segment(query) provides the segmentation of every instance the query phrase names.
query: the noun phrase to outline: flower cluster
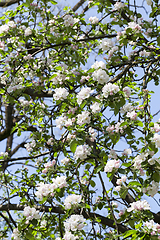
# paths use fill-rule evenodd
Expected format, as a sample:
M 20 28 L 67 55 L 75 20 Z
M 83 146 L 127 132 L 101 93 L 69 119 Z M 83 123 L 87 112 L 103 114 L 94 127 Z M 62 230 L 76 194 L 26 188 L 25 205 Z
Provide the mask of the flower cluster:
M 114 133 L 114 131 L 117 133 L 121 132 L 119 133 L 123 134 L 124 130 L 127 126 L 126 125 L 122 126 L 121 125 L 124 121 L 125 120 L 120 120 L 122 121 L 118 122 L 114 125 L 108 125 L 110 126 L 106 127 L 106 131 L 112 134 Z
M 82 88 L 81 90 L 77 95 L 77 103 L 80 104 L 81 104 L 84 99 L 89 98 L 90 94 L 94 92 L 95 91 L 90 89 L 92 88 L 88 87 L 85 87 L 87 88 Z
M 87 123 L 88 124 L 89 124 L 91 120 L 90 114 L 91 113 L 87 111 L 83 111 L 82 113 L 77 115 L 77 124 L 81 126 L 82 125 Z
M 49 161 L 49 162 L 44 164 L 45 169 L 42 170 L 42 173 L 46 173 L 50 170 L 54 169 L 54 166 L 56 162 L 55 160 L 51 160 L 53 161 Z
M 66 27 L 73 26 L 77 21 L 78 23 L 79 19 L 74 18 L 70 15 L 66 15 L 63 17 L 64 21 L 64 24 Z
M 99 48 L 103 50 L 103 51 L 107 51 L 111 49 L 112 47 L 113 49 L 114 44 L 112 40 L 110 39 L 103 39 L 100 43 L 100 44 Z
M 97 132 L 95 132 L 95 131 L 91 126 L 89 129 L 90 136 L 91 135 L 90 139 L 93 143 L 95 139 L 96 141 Z
M 10 236 L 15 240 L 21 240 L 20 236 L 20 232 L 19 232 L 18 228 L 15 228 L 13 231 L 12 235 Z
M 120 166 L 120 160 L 109 160 L 106 165 L 104 169 L 105 172 L 112 172 L 113 170 L 117 170 Z
M 156 223 L 156 225 L 153 220 L 151 220 L 144 223 L 144 224 L 148 231 L 149 230 L 151 233 L 151 235 L 157 235 L 155 234 L 160 233 L 160 224 Z
M 116 2 L 114 5 L 114 9 L 112 10 L 119 10 L 125 7 L 125 4 L 120 2 Z
M 109 76 L 106 72 L 106 71 L 102 69 L 97 69 L 99 70 L 94 71 L 92 75 L 94 81 L 96 81 L 101 84 L 107 83 L 109 80 Z
M 74 159 L 76 160 L 80 159 L 83 160 L 87 158 L 91 153 L 91 148 L 87 145 L 80 145 L 79 147 L 78 145 L 74 154 Z
M 65 88 L 60 88 L 62 87 L 58 88 L 57 87 L 54 91 L 56 92 L 53 94 L 53 98 L 56 100 L 62 100 L 66 99 L 69 93 Z
M 96 24 L 100 21 L 99 20 L 95 15 L 94 17 L 90 17 L 89 20 L 91 23 L 92 24 Z
M 67 186 L 66 177 L 64 176 L 57 176 L 57 177 L 55 180 L 53 177 L 52 182 L 54 183 L 50 184 L 46 184 L 42 182 L 39 183 L 37 188 L 37 192 L 34 194 L 41 200 L 43 200 L 43 196 L 44 197 L 50 196 L 53 197 L 56 189 L 58 188 L 62 188 Z
M 64 205 L 66 210 L 71 208 L 77 206 L 79 202 L 80 204 L 82 197 L 81 195 L 72 194 L 72 195 L 67 196 L 64 202 Z
M 96 102 L 94 103 L 90 106 L 90 107 L 93 113 L 97 113 L 100 112 L 101 108 L 100 103 Z
M 103 95 L 105 98 L 108 98 L 109 95 L 111 95 L 115 94 L 120 91 L 119 86 L 116 85 L 111 83 L 106 84 L 102 89 Z
M 97 61 L 90 67 L 96 69 L 102 68 L 100 69 L 106 69 L 106 64 L 102 61 Z
M 125 181 L 126 183 L 127 178 L 124 174 L 120 179 L 117 179 L 116 184 L 118 185 L 122 185 Z
M 65 158 L 61 160 L 61 162 L 62 164 L 67 165 L 70 161 L 70 159 L 66 157 Z
M 8 156 L 8 152 L 1 152 L 0 155 L 0 157 L 7 158 Z
M 152 137 L 153 142 L 155 142 L 157 148 L 160 148 L 160 135 L 159 135 L 156 133 L 155 132 L 153 139 Z
M 132 112 L 127 112 L 127 115 L 126 116 L 130 118 L 132 120 L 136 120 L 137 118 L 137 113 L 134 111 L 130 111 Z
M 151 184 L 153 185 L 149 185 L 147 188 L 143 188 L 143 192 L 146 193 L 152 197 L 154 197 L 154 195 L 158 192 L 159 188 L 159 183 L 154 181 L 153 180 Z
M 53 146 L 54 142 L 54 139 L 51 137 L 52 138 L 48 139 L 47 144 Z
M 134 110 L 134 106 L 130 103 L 128 103 L 128 104 L 123 106 L 120 111 L 120 112 L 124 114 L 130 112 L 132 112 Z
M 134 211 L 149 210 L 150 210 L 150 206 L 146 200 L 141 201 L 141 200 L 134 202 L 130 204 L 132 206 L 128 208 L 127 211 L 129 212 Z
M 23 214 L 26 218 L 27 222 L 26 220 L 26 224 L 28 224 L 30 220 L 35 219 L 39 219 L 40 218 L 39 211 L 38 211 L 34 208 L 30 208 L 32 207 L 28 206 L 24 208 L 24 210 Z
M 67 232 L 73 231 L 73 232 L 78 230 L 82 230 L 85 225 L 84 223 L 85 221 L 84 217 L 81 215 L 71 215 L 71 217 L 64 222 L 65 230 Z
M 30 152 L 31 152 L 36 145 L 36 141 L 34 140 L 31 141 L 33 142 L 27 143 L 24 145 L 27 151 Z

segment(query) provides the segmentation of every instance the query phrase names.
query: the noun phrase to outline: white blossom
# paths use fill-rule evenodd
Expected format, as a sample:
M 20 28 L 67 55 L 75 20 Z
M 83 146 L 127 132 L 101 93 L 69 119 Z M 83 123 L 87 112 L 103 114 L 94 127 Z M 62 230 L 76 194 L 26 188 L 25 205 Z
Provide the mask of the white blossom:
M 82 160 L 87 158 L 87 155 L 88 157 L 91 153 L 91 148 L 87 145 L 80 145 L 79 147 L 78 145 L 74 154 L 75 161 L 76 160 L 81 159 Z
M 65 209 L 69 209 L 73 207 L 74 205 L 74 207 L 78 205 L 79 202 L 80 204 L 82 196 L 80 195 L 73 194 L 68 196 L 67 196 L 64 202 Z
M 96 24 L 100 21 L 99 20 L 95 15 L 94 17 L 90 17 L 89 20 L 91 23 L 92 24 Z
M 96 102 L 94 103 L 90 106 L 90 107 L 93 113 L 101 112 L 99 111 L 101 110 L 100 103 Z
M 106 64 L 102 61 L 97 62 L 99 61 L 97 61 L 90 67 L 96 69 L 101 68 L 102 69 L 106 69 Z
M 114 5 L 114 9 L 112 10 L 119 10 L 125 7 L 125 4 L 121 2 L 116 2 Z
M 28 28 L 26 28 L 24 32 L 25 36 L 28 36 L 32 34 L 32 30 L 29 26 Z
M 99 82 L 97 83 L 102 83 L 100 84 L 107 83 L 109 80 L 109 76 L 106 72 L 106 71 L 102 69 L 97 69 L 99 70 L 94 71 L 92 75 L 93 79 L 94 80 Z
M 91 113 L 87 111 L 83 111 L 82 113 L 77 115 L 77 124 L 81 125 L 80 126 L 87 123 L 89 124 L 91 119 L 90 114 Z
M 24 210 L 23 214 L 26 218 L 27 219 L 26 224 L 28 224 L 30 220 L 35 219 L 39 219 L 40 218 L 39 211 L 37 211 L 33 206 L 32 208 L 29 206 L 28 206 L 24 208 Z
M 82 230 L 85 225 L 84 223 L 85 221 L 84 217 L 81 215 L 71 215 L 71 217 L 64 222 L 65 230 L 67 231 L 71 231 L 69 230 L 73 231 Z
M 100 46 L 99 46 L 103 51 L 107 51 L 111 49 L 114 45 L 113 41 L 110 39 L 104 39 L 100 42 Z
M 155 142 L 157 148 L 159 148 L 160 146 L 160 135 L 159 135 L 156 133 L 155 132 L 153 139 L 152 137 L 153 142 Z
M 70 159 L 66 157 L 65 158 L 61 160 L 61 162 L 62 164 L 67 165 L 70 161 Z
M 145 200 L 141 201 L 141 200 L 134 202 L 130 204 L 132 206 L 128 208 L 127 211 L 129 212 L 134 211 L 149 210 L 150 210 L 150 206 L 148 202 Z
M 64 16 L 63 20 L 64 18 L 64 24 L 66 27 L 73 26 L 77 21 L 78 23 L 79 19 L 73 18 L 71 15 L 68 15 Z
M 82 88 L 81 90 L 77 95 L 77 103 L 80 104 L 81 104 L 83 100 L 90 97 L 90 93 L 91 94 L 95 91 L 90 89 L 92 88 L 88 87 L 85 87 L 87 88 Z
M 59 87 L 61 88 L 57 88 L 53 91 L 55 91 L 53 95 L 53 98 L 56 100 L 62 100 L 66 99 L 69 93 L 65 88 L 63 88 Z
M 118 169 L 120 165 L 120 161 L 118 160 L 109 160 L 106 165 L 104 169 L 105 172 L 112 172 L 114 170 Z
M 12 235 L 10 236 L 15 240 L 21 240 L 20 236 L 20 232 L 19 232 L 18 228 L 15 228 L 13 231 Z
M 102 89 L 103 96 L 106 98 L 108 98 L 109 94 L 110 95 L 116 94 L 119 90 L 120 92 L 119 86 L 116 85 L 111 83 L 109 83 L 105 85 Z

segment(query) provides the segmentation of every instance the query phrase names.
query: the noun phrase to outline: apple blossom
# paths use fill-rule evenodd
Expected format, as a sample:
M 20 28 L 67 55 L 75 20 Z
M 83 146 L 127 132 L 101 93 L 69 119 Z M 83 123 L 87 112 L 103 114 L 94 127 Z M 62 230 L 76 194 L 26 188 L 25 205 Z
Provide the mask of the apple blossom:
M 128 212 L 135 211 L 150 210 L 150 206 L 148 202 L 145 200 L 140 201 L 142 200 L 140 200 L 135 202 L 134 202 L 130 204 L 132 206 L 127 209 Z
M 96 24 L 100 21 L 99 20 L 95 15 L 94 17 L 90 17 L 89 20 L 91 23 L 92 24 Z
M 76 160 L 81 159 L 82 160 L 87 158 L 91 153 L 91 148 L 87 145 L 80 145 L 79 147 L 78 145 L 74 154 L 75 161 Z
M 61 88 L 56 88 L 54 91 L 53 98 L 56 100 L 62 100 L 66 99 L 69 93 L 65 88 L 63 88 L 59 87 Z

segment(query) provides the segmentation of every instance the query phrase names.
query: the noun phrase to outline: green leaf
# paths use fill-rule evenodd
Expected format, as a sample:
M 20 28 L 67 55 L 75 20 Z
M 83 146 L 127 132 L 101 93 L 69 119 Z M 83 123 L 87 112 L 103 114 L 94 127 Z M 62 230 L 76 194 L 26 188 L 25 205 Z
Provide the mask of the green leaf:
M 122 186 L 119 192 L 120 197 L 123 199 L 125 199 L 126 196 L 128 192 L 128 189 L 123 186 Z
M 143 122 L 139 121 L 138 124 L 138 126 L 143 127 Z
M 75 153 L 77 146 L 78 145 L 76 140 L 74 140 L 76 139 L 72 140 L 70 144 L 70 148 L 73 153 Z
M 124 238 L 127 238 L 128 236 L 136 234 L 136 230 L 131 230 L 127 231 L 124 235 Z
M 160 36 L 158 37 L 157 38 L 157 43 L 160 47 Z
M 95 183 L 93 180 L 90 180 L 90 185 L 93 187 L 95 187 L 96 184 Z
M 140 183 L 136 181 L 131 181 L 133 182 L 129 182 L 128 187 L 131 186 L 141 186 L 141 183 Z

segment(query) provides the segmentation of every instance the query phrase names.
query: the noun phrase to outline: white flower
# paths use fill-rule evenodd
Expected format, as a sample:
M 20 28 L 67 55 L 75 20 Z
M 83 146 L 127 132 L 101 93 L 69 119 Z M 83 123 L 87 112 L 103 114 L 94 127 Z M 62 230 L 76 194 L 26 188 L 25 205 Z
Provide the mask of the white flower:
M 152 181 L 152 185 L 150 185 L 146 188 L 143 189 L 144 194 L 145 193 L 148 193 L 148 195 L 151 195 L 149 196 L 154 197 L 154 195 L 158 192 L 159 188 L 159 183 L 154 181 Z
M 93 113 L 101 112 L 99 111 L 101 110 L 100 103 L 96 102 L 94 103 L 90 106 L 90 107 Z
M 99 20 L 95 15 L 94 17 L 90 17 L 89 20 L 91 23 L 92 24 L 96 24 L 100 21 Z
M 137 113 L 134 111 L 130 111 L 132 112 L 127 112 L 127 115 L 126 116 L 130 118 L 132 120 L 136 120 L 137 118 Z
M 112 40 L 110 39 L 103 39 L 101 42 L 100 46 L 98 47 L 102 48 L 103 51 L 107 51 L 111 49 L 114 45 Z
M 65 158 L 61 160 L 61 163 L 65 165 L 69 163 L 70 161 L 70 159 L 66 157 Z
M 62 188 L 67 186 L 66 177 L 64 176 L 59 176 L 61 177 L 57 176 L 55 180 L 53 177 L 52 181 L 56 186 L 57 184 L 57 188 Z
M 140 32 L 141 28 L 141 26 L 135 22 L 129 22 L 127 28 L 126 26 L 125 31 L 129 28 L 130 28 L 134 31 L 136 32 Z
M 81 125 L 80 126 L 86 123 L 90 123 L 91 117 L 90 116 L 90 112 L 86 111 L 83 111 L 82 114 L 78 114 L 77 117 L 77 124 Z
M 5 33 L 7 33 L 9 29 L 9 26 L 5 24 L 5 25 L 0 26 L 0 34 Z
M 126 156 L 130 155 L 132 152 L 133 151 L 129 148 L 130 149 L 124 149 L 123 153 L 122 154 Z
M 152 137 L 153 142 L 157 143 L 156 144 L 156 147 L 159 148 L 160 146 L 160 135 L 159 135 L 156 133 L 155 132 L 153 139 Z
M 58 88 L 57 87 L 54 91 L 56 92 L 53 94 L 53 98 L 56 100 L 62 100 L 66 99 L 69 93 L 65 88 L 60 88 L 62 87 Z
M 102 61 L 98 61 L 100 62 L 96 61 L 91 67 L 91 68 L 98 69 L 99 68 L 106 69 L 106 64 Z
M 68 196 L 67 196 L 64 202 L 65 209 L 69 209 L 73 206 L 79 205 L 78 204 L 79 202 L 80 204 L 82 196 L 80 195 L 73 194 Z
M 76 160 L 81 159 L 82 160 L 87 158 L 87 156 L 91 154 L 91 148 L 87 145 L 80 145 L 79 147 L 78 145 L 74 154 L 75 161 Z
M 120 112 L 124 114 L 130 112 L 132 112 L 134 109 L 134 105 L 133 107 L 131 103 L 127 103 L 129 104 L 123 106 L 120 111 Z
M 128 208 L 127 211 L 129 212 L 134 211 L 149 210 L 150 210 L 150 206 L 146 200 L 141 201 L 141 200 L 134 202 L 130 204 L 132 206 Z
M 112 10 L 119 10 L 125 7 L 125 4 L 120 2 L 116 2 L 114 5 L 114 9 Z
M 81 215 L 71 215 L 71 217 L 64 222 L 65 230 L 67 231 L 71 231 L 69 230 L 73 231 L 82 230 L 85 225 L 84 224 L 85 220 L 83 216 Z
M 106 72 L 106 71 L 102 69 L 97 69 L 99 70 L 94 71 L 92 75 L 93 79 L 93 80 L 97 81 L 102 84 L 105 83 L 107 83 L 109 80 L 109 76 Z
M 105 172 L 111 172 L 116 169 L 119 168 L 120 164 L 120 161 L 118 160 L 109 160 L 106 165 L 104 169 Z
M 156 232 L 160 227 L 160 225 L 159 224 L 155 224 L 154 221 L 155 220 L 151 220 L 144 223 L 144 225 L 149 229 Z
M 65 123 L 67 119 L 67 117 L 63 114 L 62 116 L 55 120 L 56 124 L 56 128 L 57 127 L 61 130 L 65 124 Z
M 128 87 L 124 87 L 123 90 L 124 94 L 125 92 L 126 97 L 130 97 L 131 93 L 131 89 Z
M 34 219 L 39 219 L 40 218 L 39 211 L 38 211 L 34 208 L 32 208 L 29 206 L 25 207 L 24 210 L 23 215 L 26 217 L 27 221 L 26 223 L 30 222 L 28 221 Z
M 10 21 L 6 24 L 10 27 L 15 28 L 16 26 L 15 22 L 14 21 Z
M 75 19 L 70 15 L 66 15 L 64 18 L 64 25 L 67 27 L 74 25 L 75 23 L 79 21 L 80 20 L 75 18 Z
M 12 235 L 10 236 L 13 238 L 15 239 L 13 240 L 21 240 L 20 236 L 20 232 L 19 232 L 18 228 L 15 228 L 13 231 Z
M 72 234 L 71 232 L 67 231 L 66 231 L 63 239 L 66 240 L 74 240 L 79 239 L 79 237 Z M 61 240 L 60 238 L 59 240 Z M 57 238 L 57 240 L 58 240 L 58 239 Z
M 110 95 L 116 94 L 119 90 L 120 92 L 119 86 L 116 85 L 111 83 L 106 84 L 102 89 L 103 95 L 105 98 L 108 98 L 109 94 Z
M 90 97 L 90 94 L 94 92 L 95 91 L 90 89 L 92 88 L 88 87 L 85 87 L 87 88 L 82 88 L 81 90 L 77 95 L 77 103 L 80 104 L 81 104 L 83 100 Z
M 25 36 L 28 36 L 32 34 L 32 30 L 29 26 L 28 28 L 26 28 L 24 32 Z

